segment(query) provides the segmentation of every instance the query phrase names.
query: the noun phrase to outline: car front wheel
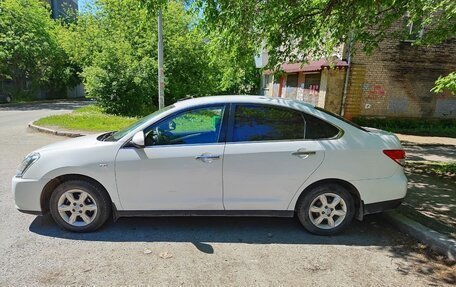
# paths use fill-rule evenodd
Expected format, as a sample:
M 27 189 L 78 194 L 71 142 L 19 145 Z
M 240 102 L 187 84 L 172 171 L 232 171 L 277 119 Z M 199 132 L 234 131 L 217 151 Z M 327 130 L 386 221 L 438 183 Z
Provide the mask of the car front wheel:
M 296 212 L 299 219 L 303 226 L 310 232 L 319 235 L 330 235 L 338 233 L 347 227 L 354 217 L 355 210 L 355 206 L 353 198 L 349 192 L 345 188 L 338 184 L 328 183 L 313 188 L 301 197 L 297 204 Z
M 50 209 L 52 217 L 59 226 L 65 229 L 76 232 L 84 232 L 93 231 L 101 227 L 107 220 L 111 212 L 111 206 L 109 198 L 104 191 L 88 182 L 81 180 L 70 180 L 59 185 L 52 194 L 50 200 Z

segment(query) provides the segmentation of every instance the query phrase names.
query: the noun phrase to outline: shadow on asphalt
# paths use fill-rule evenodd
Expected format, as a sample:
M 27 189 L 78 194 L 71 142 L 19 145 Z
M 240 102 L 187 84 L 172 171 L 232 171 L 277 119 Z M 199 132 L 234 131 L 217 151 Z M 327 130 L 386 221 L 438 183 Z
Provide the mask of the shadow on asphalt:
M 51 216 L 38 216 L 29 227 L 30 231 L 39 235 L 70 240 L 119 242 L 186 242 L 191 243 L 201 252 L 208 254 L 215 254 L 212 243 L 276 244 L 331 245 L 358 246 L 370 246 L 389 252 L 392 266 L 401 274 L 405 276 L 412 273 L 421 276 L 432 285 L 449 284 L 456 284 L 455 266 L 454 262 L 448 262 L 440 256 L 429 251 L 425 246 L 390 228 L 381 215 L 374 215 L 366 216 L 363 222 L 354 221 L 344 233 L 334 236 L 316 236 L 305 231 L 296 218 L 210 217 L 124 218 L 119 219 L 116 223 L 111 222 L 100 230 L 92 233 L 72 233 L 58 228 Z
M 91 104 L 91 101 L 84 100 L 72 101 L 63 101 L 44 102 L 33 102 L 21 104 L 0 104 L 0 111 L 27 111 L 48 110 L 70 110 L 74 109 Z
M 451 145 L 443 146 L 428 146 L 408 145 L 403 147 L 406 151 L 407 156 L 407 160 L 412 161 L 424 161 L 429 160 L 452 161 L 456 161 L 456 150 L 455 146 L 449 146 Z
M 263 218 L 241 217 L 178 217 L 136 218 L 120 218 L 117 222 L 108 224 L 100 230 L 92 233 L 74 233 L 62 230 L 55 224 L 51 217 L 47 215 L 37 217 L 30 226 L 30 231 L 40 235 L 75 240 L 121 242 L 191 242 L 201 251 L 205 253 L 213 253 L 212 247 L 204 242 L 225 243 L 270 244 L 319 244 L 368 246 L 373 245 L 383 246 L 391 243 L 395 237 L 402 237 L 392 229 L 385 232 L 385 226 L 380 226 L 377 222 L 383 221 L 381 216 L 370 216 L 363 222 L 354 221 L 344 233 L 336 236 L 317 236 L 306 232 L 296 218 Z M 390 236 L 395 233 L 398 236 Z

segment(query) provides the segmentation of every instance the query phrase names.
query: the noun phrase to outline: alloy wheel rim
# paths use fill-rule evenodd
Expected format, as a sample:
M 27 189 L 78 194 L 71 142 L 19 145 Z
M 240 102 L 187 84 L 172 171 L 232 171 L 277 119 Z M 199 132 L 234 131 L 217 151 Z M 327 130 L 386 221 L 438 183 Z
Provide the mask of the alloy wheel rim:
M 343 198 L 336 194 L 332 193 L 325 193 L 318 196 L 311 202 L 309 210 L 309 217 L 312 223 L 317 227 L 323 229 L 331 229 L 335 228 L 341 224 L 344 220 L 347 214 L 347 206 Z
M 61 195 L 58 201 L 58 211 L 62 219 L 67 223 L 73 226 L 81 227 L 86 226 L 93 222 L 97 214 L 97 206 L 95 201 L 91 195 L 85 191 L 77 189 L 73 189 L 67 191 Z

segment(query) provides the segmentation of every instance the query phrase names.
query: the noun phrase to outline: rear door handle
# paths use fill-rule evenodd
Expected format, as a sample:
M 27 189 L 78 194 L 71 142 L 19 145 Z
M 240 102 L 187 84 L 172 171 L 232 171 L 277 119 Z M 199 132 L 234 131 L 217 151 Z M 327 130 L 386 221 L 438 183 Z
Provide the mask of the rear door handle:
M 295 151 L 297 152 L 293 152 L 292 155 L 298 156 L 303 155 L 314 155 L 317 153 L 314 151 Z
M 219 155 L 213 155 L 208 153 L 204 153 L 200 155 L 195 157 L 196 160 L 200 160 L 204 162 L 208 162 L 209 163 L 216 159 L 220 159 L 222 157 Z
M 292 153 L 293 156 L 296 156 L 300 158 L 304 159 L 310 156 L 311 155 L 315 155 L 316 153 L 316 151 L 309 151 L 304 149 L 301 149 L 297 150 L 298 151 Z

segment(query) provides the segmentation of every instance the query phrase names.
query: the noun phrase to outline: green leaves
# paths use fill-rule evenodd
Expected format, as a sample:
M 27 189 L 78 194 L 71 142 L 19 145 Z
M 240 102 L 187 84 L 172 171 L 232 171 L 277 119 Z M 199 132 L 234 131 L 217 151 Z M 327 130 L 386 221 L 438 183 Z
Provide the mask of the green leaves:
M 436 79 L 435 86 L 431 91 L 438 93 L 444 92 L 446 90 L 450 91 L 452 95 L 456 95 L 456 72 L 452 72 L 446 76 L 440 76 L 437 80 Z
M 257 51 L 263 46 L 269 51 L 269 68 L 274 68 L 284 62 L 302 61 L 309 57 L 330 56 L 353 35 L 354 40 L 367 52 L 373 51 L 381 40 L 390 34 L 389 30 L 393 24 L 402 19 L 406 15 L 410 15 L 406 20 L 411 23 L 419 20 L 425 28 L 422 39 L 418 43 L 425 44 L 438 43 L 456 35 L 456 2 L 452 0 L 345 0 L 311 0 L 289 1 L 276 0 L 262 1 L 238 0 L 196 0 L 193 8 L 202 12 L 203 18 L 202 22 L 206 29 L 222 36 L 228 49 L 236 49 L 240 46 L 256 47 Z
M 0 5 L 0 78 L 13 79 L 14 90 L 9 92 L 18 93 L 23 89 L 22 84 L 26 79 L 30 80 L 42 86 L 57 88 L 65 87 L 70 81 L 72 77 L 71 67 L 66 61 L 66 56 L 64 51 L 60 46 L 58 42 L 58 34 L 59 24 L 55 21 L 51 19 L 49 7 L 43 1 L 29 0 L 1 0 Z
M 202 96 L 223 93 L 250 91 L 255 87 L 254 79 L 259 79 L 253 63 L 253 50 L 239 45 L 238 53 L 243 53 L 244 58 L 233 57 L 233 50 L 227 49 L 220 35 L 208 33 L 198 25 L 199 16 L 179 1 L 148 1 L 140 4 L 135 0 L 98 0 L 90 13 L 79 15 L 76 22 L 65 27 L 61 34 L 61 44 L 70 56 L 71 61 L 81 66 L 82 70 L 80 75 L 83 79 L 87 95 L 95 99 L 108 113 L 132 116 L 146 114 L 156 109 L 157 103 L 157 5 L 162 5 L 164 28 L 165 99 L 168 105 L 185 96 Z

